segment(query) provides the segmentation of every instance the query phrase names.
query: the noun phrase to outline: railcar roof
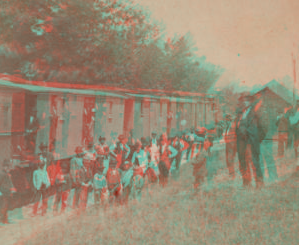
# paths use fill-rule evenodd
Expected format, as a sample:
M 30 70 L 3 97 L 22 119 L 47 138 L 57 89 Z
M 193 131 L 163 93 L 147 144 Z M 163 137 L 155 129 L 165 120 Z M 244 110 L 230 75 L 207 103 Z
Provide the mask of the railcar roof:
M 8 87 L 21 89 L 33 92 L 40 93 L 47 93 L 51 92 L 56 93 L 69 93 L 89 95 L 101 95 L 106 96 L 121 97 L 125 98 L 129 96 L 136 97 L 149 97 L 154 99 L 158 99 L 161 97 L 167 98 L 172 100 L 175 99 L 175 100 L 179 99 L 180 101 L 189 100 L 184 102 L 193 102 L 191 97 L 199 97 L 212 98 L 216 96 L 212 94 L 194 93 L 195 92 L 174 91 L 165 90 L 147 89 L 135 89 L 133 90 L 121 88 L 111 87 L 100 85 L 71 84 L 69 83 L 46 82 L 38 81 L 29 81 L 16 76 L 5 74 L 0 74 L 0 85 Z M 188 97 L 189 99 L 185 98 Z

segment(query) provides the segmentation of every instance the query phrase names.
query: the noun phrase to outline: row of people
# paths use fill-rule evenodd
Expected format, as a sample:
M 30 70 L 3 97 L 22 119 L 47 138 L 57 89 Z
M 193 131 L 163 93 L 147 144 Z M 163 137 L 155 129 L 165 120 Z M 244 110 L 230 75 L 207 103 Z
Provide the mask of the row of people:
M 48 197 L 55 194 L 53 211 L 56 215 L 58 212 L 58 207 L 61 206 L 61 213 L 66 209 L 68 197 L 71 189 L 74 188 L 73 208 L 86 208 L 89 193 L 93 190 L 95 203 L 97 205 L 102 201 L 105 205 L 114 201 L 127 204 L 129 197 L 140 199 L 142 189 L 145 184 L 149 186 L 154 183 L 159 183 L 163 187 L 167 185 L 169 174 L 176 180 L 179 176 L 179 171 L 182 159 L 183 153 L 187 153 L 187 160 L 203 148 L 204 138 L 207 130 L 202 127 L 196 130 L 192 129 L 188 132 L 183 132 L 171 139 L 168 139 L 166 134 L 162 134 L 158 140 L 157 133 L 153 132 L 150 140 L 143 138 L 135 142 L 132 138 L 128 143 L 128 139 L 122 135 L 118 136 L 118 141 L 110 146 L 107 145 L 104 137 L 99 137 L 99 144 L 95 145 L 91 142 L 85 150 L 79 146 L 75 150 L 76 155 L 70 160 L 70 165 L 65 161 L 54 161 L 56 152 L 49 153 L 47 145 L 41 143 L 37 169 L 33 172 L 32 181 L 34 191 L 32 216 L 37 215 L 39 201 L 42 200 L 42 215 L 46 214 L 48 207 Z M 2 219 L 3 224 L 7 222 L 7 207 L 4 205 L 8 203 L 8 197 L 1 208 L 3 212 Z M 6 194 L 5 190 L 0 192 Z

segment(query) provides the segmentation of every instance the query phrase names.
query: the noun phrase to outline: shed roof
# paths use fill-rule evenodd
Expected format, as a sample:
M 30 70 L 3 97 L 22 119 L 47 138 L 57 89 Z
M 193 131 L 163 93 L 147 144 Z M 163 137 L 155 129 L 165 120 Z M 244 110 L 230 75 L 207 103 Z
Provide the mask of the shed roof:
M 277 81 L 275 80 L 273 80 L 271 81 L 265 85 L 260 89 L 258 91 L 254 91 L 254 94 L 256 94 L 260 92 L 261 91 L 265 90 L 267 88 L 276 94 L 288 103 L 291 104 L 293 104 L 293 92 L 288 89 Z M 295 97 L 296 95 L 296 99 L 298 99 L 298 95 L 296 92 Z

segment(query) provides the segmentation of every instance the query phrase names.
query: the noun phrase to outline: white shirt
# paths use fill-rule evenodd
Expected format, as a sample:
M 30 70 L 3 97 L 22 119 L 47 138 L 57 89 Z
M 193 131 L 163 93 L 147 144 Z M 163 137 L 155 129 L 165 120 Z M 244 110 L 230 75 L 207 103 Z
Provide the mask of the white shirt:
M 40 189 L 43 183 L 44 184 L 45 184 L 47 188 L 50 186 L 50 182 L 49 177 L 47 171 L 45 171 L 42 169 L 38 169 L 34 171 L 33 176 L 33 182 L 34 186 L 37 190 L 41 190 Z
M 250 111 L 251 107 L 250 107 L 248 108 L 244 111 L 244 112 L 242 116 L 242 120 L 246 119 L 247 116 Z
M 296 124 L 299 120 L 299 111 L 297 110 L 294 116 L 291 116 L 289 117 L 291 125 L 292 125 Z

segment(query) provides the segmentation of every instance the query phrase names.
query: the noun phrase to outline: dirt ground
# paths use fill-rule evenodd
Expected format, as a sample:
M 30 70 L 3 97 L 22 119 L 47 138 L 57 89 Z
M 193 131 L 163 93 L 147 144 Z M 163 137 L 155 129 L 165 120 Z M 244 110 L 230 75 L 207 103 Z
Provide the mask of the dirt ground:
M 53 197 L 49 201 L 49 209 L 46 216 L 30 217 L 31 207 L 29 206 L 14 210 L 9 212 L 9 217 L 13 224 L 0 226 L 1 244 L 200 244 L 283 244 L 296 244 L 293 239 L 299 239 L 297 233 L 293 234 L 294 238 L 289 235 L 290 229 L 298 228 L 297 223 L 293 218 L 297 215 L 298 204 L 297 189 L 299 177 L 295 173 L 297 163 L 291 160 L 293 152 L 289 152 L 285 159 L 276 160 L 279 177 L 279 183 L 268 183 L 266 177 L 266 187 L 261 190 L 243 190 L 241 178 L 239 172 L 235 181 L 229 180 L 225 163 L 223 150 L 214 162 L 213 166 L 216 171 L 212 183 L 206 183 L 198 194 L 194 195 L 192 187 L 193 178 L 192 173 L 192 167 L 187 163 L 182 165 L 180 181 L 171 181 L 165 189 L 157 187 L 149 191 L 144 191 L 141 202 L 131 201 L 128 207 L 112 207 L 105 212 L 101 209 L 97 210 L 93 206 L 93 193 L 90 194 L 89 203 L 89 209 L 84 213 L 79 213 L 68 207 L 66 213 L 54 217 L 52 211 Z M 281 231 L 274 232 L 275 239 L 272 231 L 281 226 Z M 69 197 L 69 204 L 72 199 L 72 191 Z M 238 169 L 237 160 L 234 168 Z

